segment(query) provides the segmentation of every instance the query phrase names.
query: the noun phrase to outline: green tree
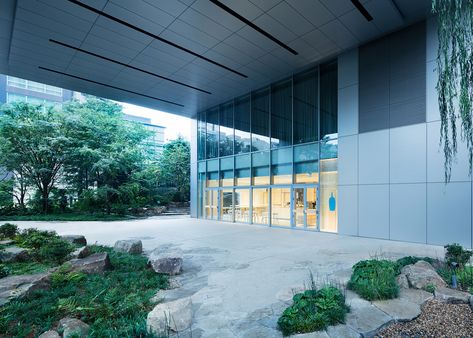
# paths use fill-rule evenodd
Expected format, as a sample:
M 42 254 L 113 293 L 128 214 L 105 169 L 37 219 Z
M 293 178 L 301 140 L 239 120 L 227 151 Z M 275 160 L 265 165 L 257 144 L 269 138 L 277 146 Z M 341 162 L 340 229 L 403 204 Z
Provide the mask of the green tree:
M 177 195 L 177 199 L 180 201 L 189 201 L 190 195 L 190 146 L 189 142 L 181 137 L 178 138 L 164 145 L 164 149 L 159 160 L 159 169 L 160 185 L 164 187 L 171 187 L 176 189 Z
M 457 152 L 457 143 L 458 133 L 467 146 L 469 161 L 469 169 L 471 175 L 473 164 L 473 63 L 473 0 L 432 0 L 432 12 L 437 15 L 438 27 L 438 38 L 439 44 L 437 58 L 437 67 L 438 79 L 437 83 L 438 101 L 441 120 L 441 143 L 443 144 L 445 160 L 445 180 L 450 181 L 452 164 Z M 457 122 L 460 122 L 460 132 L 458 132 Z
M 20 174 L 33 185 L 37 188 L 41 196 L 42 211 L 47 214 L 49 207 L 48 199 L 51 191 L 59 178 L 72 143 L 67 123 L 65 123 L 66 117 L 62 112 L 53 108 L 43 109 L 43 107 L 24 103 L 17 103 L 2 107 L 3 115 L 0 116 L 0 163 L 8 170 Z

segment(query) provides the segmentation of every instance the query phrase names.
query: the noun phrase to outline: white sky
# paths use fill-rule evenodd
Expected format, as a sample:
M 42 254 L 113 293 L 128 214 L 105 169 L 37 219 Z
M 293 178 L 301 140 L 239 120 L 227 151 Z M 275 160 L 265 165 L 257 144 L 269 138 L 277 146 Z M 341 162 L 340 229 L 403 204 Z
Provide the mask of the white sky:
M 157 110 L 147 108 L 127 103 L 117 102 L 122 105 L 124 113 L 131 115 L 139 116 L 149 118 L 151 118 L 152 124 L 154 124 L 166 127 L 165 132 L 165 141 L 174 140 L 180 135 L 190 141 L 191 129 L 191 120 L 187 118 Z

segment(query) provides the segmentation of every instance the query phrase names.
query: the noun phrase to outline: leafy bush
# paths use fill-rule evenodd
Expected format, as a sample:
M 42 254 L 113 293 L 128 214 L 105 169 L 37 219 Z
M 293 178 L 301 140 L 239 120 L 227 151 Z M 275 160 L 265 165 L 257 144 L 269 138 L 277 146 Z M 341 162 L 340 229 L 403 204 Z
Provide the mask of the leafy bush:
M 457 280 L 461 288 L 462 289 L 471 293 L 473 290 L 473 266 L 467 266 L 463 269 L 458 271 L 457 278 Z
M 18 231 L 18 227 L 15 225 L 10 223 L 6 223 L 0 226 L 0 238 L 4 239 L 9 238 L 13 238 L 17 235 Z
M 424 290 L 430 293 L 434 293 L 436 289 L 436 286 L 434 284 L 431 283 L 427 284 L 424 288 Z
M 469 261 L 472 255 L 473 255 L 473 251 L 468 250 L 464 249 L 461 245 L 457 243 L 452 243 L 454 244 L 450 244 L 443 246 L 446 250 L 445 257 L 445 262 L 450 266 L 453 262 L 457 263 L 461 266 L 459 267 L 464 267 Z
M 45 272 L 54 265 L 45 263 L 33 262 L 9 262 L 3 264 L 4 268 L 7 269 L 9 275 L 17 275 L 32 274 Z
M 66 316 L 79 318 L 90 325 L 89 337 L 155 337 L 147 332 L 146 325 L 147 313 L 155 306 L 150 300 L 158 290 L 168 286 L 167 277 L 156 273 L 147 267 L 147 257 L 115 252 L 109 247 L 91 246 L 91 252 L 109 252 L 112 270 L 101 274 L 90 274 L 70 273 L 68 265 L 62 266 L 58 272 L 52 275 L 53 282 L 50 290 L 39 290 L 26 297 L 12 301 L 0 308 L 0 337 L 34 337 L 45 331 L 54 328 L 59 320 Z
M 385 260 L 372 259 L 359 262 L 353 266 L 353 273 L 348 284 L 348 288 L 356 292 L 363 298 L 368 300 L 387 299 L 397 298 L 399 292 L 399 288 L 396 281 L 396 277 L 400 272 L 399 264 L 393 261 Z
M 294 303 L 284 311 L 278 322 L 279 327 L 285 336 L 297 333 L 303 333 L 321 330 L 325 329 L 328 325 L 333 325 L 344 322 L 346 314 L 349 309 L 345 302 L 345 297 L 340 290 L 332 286 L 328 286 L 318 290 L 307 290 L 302 293 L 296 294 L 293 298 Z
M 396 262 L 399 266 L 401 268 L 405 266 L 417 263 L 417 262 L 422 260 L 427 262 L 433 265 L 435 265 L 437 260 L 430 257 L 424 257 L 410 256 L 406 256 L 397 260 Z
M 0 264 L 0 278 L 3 278 L 8 276 L 9 274 L 10 276 L 10 269 L 4 264 Z

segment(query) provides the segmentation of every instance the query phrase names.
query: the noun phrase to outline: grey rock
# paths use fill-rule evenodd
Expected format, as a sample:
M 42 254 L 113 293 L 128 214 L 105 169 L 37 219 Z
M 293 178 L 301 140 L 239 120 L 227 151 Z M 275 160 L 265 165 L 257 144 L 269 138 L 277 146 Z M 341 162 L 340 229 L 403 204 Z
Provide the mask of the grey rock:
M 244 338 L 264 337 L 271 338 L 280 338 L 282 333 L 278 330 L 262 326 L 256 326 L 258 327 L 253 327 L 245 331 L 242 336 Z
M 399 294 L 399 298 L 408 300 L 408 301 L 419 305 L 423 305 L 425 302 L 434 298 L 433 294 L 423 290 L 415 289 L 401 289 Z
M 82 338 L 87 336 L 89 332 L 89 325 L 75 318 L 70 318 L 66 317 L 66 318 L 61 319 L 58 324 L 58 330 L 63 331 L 63 336 L 64 338 L 73 336 Z
M 428 262 L 423 261 L 419 261 L 412 265 L 408 265 L 402 268 L 401 272 L 406 275 L 410 286 L 417 289 L 425 289 L 426 286 L 430 284 L 435 286 L 437 288 L 446 287 L 446 284 L 443 279 L 439 276 L 435 270 Z
M 439 288 L 434 291 L 435 298 L 440 301 L 447 303 L 462 304 L 468 304 L 471 296 L 470 293 L 457 290 L 449 288 Z
M 398 321 L 410 321 L 418 317 L 421 313 L 421 309 L 420 305 L 416 304 L 405 299 L 399 299 L 394 299 L 381 301 L 377 301 L 373 302 L 373 306 L 374 305 L 394 319 Z
M 183 255 L 181 250 L 175 250 L 167 252 L 162 250 L 154 250 L 149 257 L 149 262 L 155 272 L 170 275 L 176 275 L 181 273 L 182 271 L 183 258 L 182 257 Z
M 375 332 L 380 327 L 384 325 L 388 322 L 392 321 L 392 318 L 369 302 L 360 298 L 353 297 L 347 304 L 351 307 L 351 311 L 347 314 L 346 319 L 346 323 L 349 327 L 358 332 L 363 336 L 369 336 Z
M 20 275 L 10 276 L 0 279 L 0 306 L 8 303 L 11 299 L 23 297 L 28 295 L 32 292 L 38 290 L 45 290 L 49 289 L 50 285 L 50 273 L 39 273 L 41 274 L 25 275 Z
M 141 240 L 120 240 L 116 242 L 114 246 L 114 250 L 120 252 L 125 252 L 131 254 L 141 254 L 143 250 L 142 248 L 142 244 Z
M 60 338 L 60 336 L 57 331 L 51 330 L 50 330 L 41 334 L 38 338 Z
M 192 323 L 192 302 L 190 297 L 180 299 L 156 305 L 152 311 L 147 315 L 147 327 L 149 332 L 157 335 L 166 334 L 170 331 L 177 333 L 189 329 Z
M 289 336 L 292 338 L 330 338 L 330 336 L 325 332 L 327 331 L 319 331 L 315 332 L 305 333 L 293 335 Z
M 473 294 L 471 297 L 470 295 L 469 301 L 470 307 L 473 312 Z
M 111 269 L 111 266 L 109 258 L 108 253 L 95 253 L 85 258 L 79 259 L 73 259 L 69 261 L 72 271 L 78 271 L 86 273 L 102 273 L 107 270 Z
M 11 246 L 6 248 L 2 250 L 0 250 L 0 261 L 5 262 L 20 262 L 27 261 L 29 258 L 29 253 L 27 249 L 21 248 L 15 246 Z
M 81 259 L 86 257 L 90 254 L 90 250 L 88 246 L 84 246 L 75 250 L 71 255 L 72 257 Z
M 1 240 L 0 242 L 0 245 L 9 246 L 7 245 L 12 245 L 16 242 L 14 240 L 10 240 L 9 239 L 5 240 Z
M 181 287 L 181 284 L 177 279 L 173 278 L 169 278 L 168 283 L 167 291 L 168 290 L 176 289 Z
M 401 273 L 397 276 L 396 281 L 399 287 L 403 289 L 408 289 L 409 287 L 409 283 L 407 278 L 406 275 Z
M 346 325 L 339 325 L 335 326 L 329 326 L 326 330 L 327 333 L 330 338 L 338 338 L 342 337 L 347 338 L 357 338 L 361 337 L 359 333 L 353 330 L 353 329 Z
M 82 246 L 86 246 L 87 244 L 86 238 L 82 235 L 65 235 L 61 236 L 62 239 L 74 244 L 80 245 Z

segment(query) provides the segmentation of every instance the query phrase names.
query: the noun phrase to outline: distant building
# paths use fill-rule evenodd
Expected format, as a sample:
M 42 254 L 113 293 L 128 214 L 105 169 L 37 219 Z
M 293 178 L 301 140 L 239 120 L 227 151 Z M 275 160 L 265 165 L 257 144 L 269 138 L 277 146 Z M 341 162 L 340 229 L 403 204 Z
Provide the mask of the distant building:
M 164 144 L 164 133 L 165 127 L 157 125 L 151 123 L 151 119 L 149 118 L 137 116 L 126 114 L 124 114 L 124 120 L 136 122 L 141 124 L 148 130 L 152 131 L 154 134 L 149 140 L 149 145 L 154 147 L 157 155 L 159 155 L 162 153 Z

